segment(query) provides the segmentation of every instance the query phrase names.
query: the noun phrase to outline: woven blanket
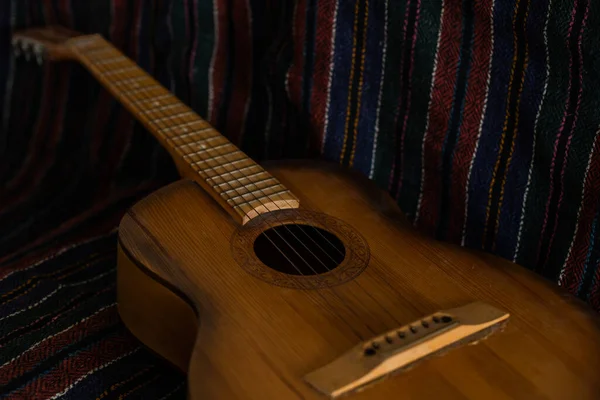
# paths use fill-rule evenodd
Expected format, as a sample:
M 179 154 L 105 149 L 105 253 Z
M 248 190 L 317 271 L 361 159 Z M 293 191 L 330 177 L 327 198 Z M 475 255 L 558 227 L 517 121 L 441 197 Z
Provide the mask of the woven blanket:
M 176 178 L 175 168 L 164 150 L 78 64 L 37 64 L 11 55 L 10 36 L 14 29 L 58 23 L 84 33 L 101 33 L 256 160 L 321 157 L 359 171 L 391 194 L 416 227 L 441 240 L 490 252 L 533 270 L 600 310 L 600 59 L 600 2 L 592 0 L 187 0 L 1 0 L 0 5 L 0 319 L 0 388 L 8 384 L 7 398 L 91 398 L 184 396 L 183 378 L 136 343 L 119 322 L 114 310 L 114 232 L 123 211 L 144 195 Z
M 50 255 L 41 262 L 3 274 L 0 281 L 0 397 L 25 400 L 57 398 L 66 399 L 185 399 L 186 388 L 184 376 L 145 348 L 125 327 L 120 320 L 116 307 L 116 232 L 81 240 Z

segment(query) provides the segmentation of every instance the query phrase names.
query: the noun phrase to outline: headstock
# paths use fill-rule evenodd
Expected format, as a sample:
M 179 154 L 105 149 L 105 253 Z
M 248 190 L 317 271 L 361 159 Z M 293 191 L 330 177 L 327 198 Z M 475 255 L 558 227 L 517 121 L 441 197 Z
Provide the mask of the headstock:
M 48 27 L 35 28 L 18 31 L 13 34 L 12 43 L 15 56 L 25 56 L 28 60 L 34 58 L 40 64 L 46 60 L 54 61 L 69 60 L 75 57 L 69 45 L 69 40 L 83 35 L 60 26 L 46 26 Z

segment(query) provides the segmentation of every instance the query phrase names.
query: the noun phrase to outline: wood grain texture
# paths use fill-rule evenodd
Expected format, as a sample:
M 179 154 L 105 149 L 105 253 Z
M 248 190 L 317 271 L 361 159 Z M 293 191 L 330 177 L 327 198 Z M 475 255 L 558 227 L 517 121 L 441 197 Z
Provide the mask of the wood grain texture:
M 274 165 L 266 169 L 296 194 L 305 208 L 319 210 L 346 221 L 367 239 L 371 254 L 368 267 L 355 279 L 335 287 L 317 290 L 299 290 L 271 285 L 247 273 L 232 257 L 230 240 L 240 226 L 192 181 L 183 180 L 162 189 L 136 205 L 122 220 L 119 237 L 127 259 L 141 272 L 136 280 L 119 280 L 119 293 L 134 293 L 146 278 L 173 289 L 196 309 L 200 320 L 195 347 L 173 338 L 180 346 L 176 353 L 162 350 L 162 355 L 177 364 L 175 354 L 192 353 L 189 368 L 189 398 L 194 399 L 323 399 L 302 377 L 337 358 L 361 341 L 438 311 L 481 300 L 512 314 L 505 330 L 474 346 L 462 347 L 431 359 L 356 394 L 351 394 L 347 399 L 597 399 L 600 393 L 600 320 L 586 305 L 521 267 L 490 255 L 469 251 L 424 237 L 409 226 L 392 200 L 371 183 L 329 165 L 299 162 Z M 137 308 L 118 305 L 124 320 L 132 331 L 150 332 L 144 341 L 152 347 L 152 332 L 165 335 L 165 330 L 151 329 L 159 321 L 172 325 L 168 307 L 154 308 L 148 298 L 148 308 L 139 319 L 126 316 Z
M 142 124 L 173 157 L 180 170 L 186 170 L 186 176 L 195 181 L 233 217 L 244 224 L 263 213 L 284 208 L 298 209 L 298 199 L 287 188 L 217 131 L 206 121 L 171 93 L 157 81 L 111 44 L 99 35 L 87 35 L 69 39 L 66 43 L 76 59 Z

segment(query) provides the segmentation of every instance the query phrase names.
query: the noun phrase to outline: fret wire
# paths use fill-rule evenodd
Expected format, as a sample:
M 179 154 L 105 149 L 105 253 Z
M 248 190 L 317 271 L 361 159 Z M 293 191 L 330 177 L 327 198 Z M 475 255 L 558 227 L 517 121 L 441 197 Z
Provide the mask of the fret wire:
M 138 69 L 137 68 L 137 67 L 133 66 L 133 65 L 129 67 L 116 70 L 109 71 L 103 74 L 102 76 L 105 77 L 114 75 L 122 72 L 129 71 L 134 71 Z
M 175 148 L 178 149 L 184 147 L 193 143 L 207 142 L 218 138 L 225 139 L 220 135 L 216 135 L 194 142 L 184 142 L 186 143 L 176 145 Z M 171 141 L 173 141 L 176 139 L 174 138 L 170 138 Z M 200 131 L 196 133 L 200 133 L 202 131 Z M 186 136 L 189 135 L 188 133 Z
M 262 179 L 258 181 L 252 181 L 247 185 L 249 186 L 255 185 L 257 188 L 259 184 L 266 182 L 270 180 L 275 180 L 273 181 L 278 182 L 277 179 L 272 176 L 269 176 L 269 177 Z M 230 189 L 225 191 L 222 193 L 226 193 L 236 190 L 234 189 Z M 267 189 L 270 187 L 264 187 L 266 188 L 261 188 L 263 189 Z
M 101 59 L 101 60 L 95 61 L 92 63 L 96 66 L 107 65 L 109 65 L 117 62 L 114 61 L 118 60 L 127 64 L 129 64 L 129 60 L 128 60 L 122 56 L 117 56 L 115 57 L 106 59 L 106 58 Z
M 280 196 L 285 193 L 290 192 L 290 190 L 288 189 L 284 189 L 278 192 L 267 194 L 263 194 L 262 196 L 256 197 L 258 196 L 253 196 L 254 198 L 248 201 L 242 197 L 254 193 L 258 191 L 250 192 L 248 192 L 248 193 L 241 196 L 237 196 L 233 198 L 229 198 L 226 202 L 232 201 L 236 207 L 246 204 L 249 204 L 255 201 L 264 206 L 264 205 L 260 200 L 265 198 L 269 198 L 272 196 Z M 238 204 L 233 200 L 238 198 L 241 197 L 244 202 L 245 203 Z
M 260 195 L 256 195 L 255 193 L 260 193 L 260 191 L 252 192 L 248 192 L 241 196 L 235 196 L 235 199 L 226 197 L 219 193 L 220 197 L 229 205 L 233 207 L 239 207 L 248 206 L 252 209 L 255 207 L 251 204 L 256 201 L 258 204 L 264 206 L 263 199 L 269 199 L 272 201 L 281 199 L 272 199 L 271 196 L 280 196 L 286 193 L 286 192 L 290 192 L 289 189 L 285 189 L 278 192 Z M 249 199 L 244 198 L 243 196 L 251 196 L 251 198 Z
M 221 154 L 219 154 L 213 157 L 209 157 L 202 160 L 203 162 L 207 162 L 211 160 L 216 160 L 220 158 L 223 158 L 236 153 L 239 153 L 244 154 L 238 149 L 229 153 Z M 186 154 L 184 157 L 186 160 L 189 159 L 192 161 L 199 161 L 201 160 L 195 160 L 190 158 L 196 154 Z
M 265 188 L 253 190 L 233 197 L 228 197 L 227 201 L 233 201 L 234 203 L 239 199 L 246 200 L 244 197 L 251 195 L 256 199 L 264 198 L 268 196 L 280 194 L 289 190 L 280 183 L 277 185 L 275 185 L 269 188 Z M 265 190 L 268 191 L 279 186 L 284 188 L 276 192 L 266 194 Z M 261 192 L 265 195 L 259 197 L 253 195 L 258 192 Z M 221 192 L 220 195 L 224 195 Z
M 233 144 L 229 142 L 208 148 L 205 144 L 200 145 L 196 142 L 189 142 L 177 147 L 179 148 L 187 146 L 200 146 L 202 148 L 192 153 L 186 154 L 187 157 L 195 156 L 201 154 L 199 153 L 205 152 L 216 151 L 221 148 L 232 145 Z
M 69 40 L 80 46 L 87 46 L 88 44 L 100 42 L 102 44 L 104 44 L 104 38 L 97 34 L 94 34 L 90 35 L 78 36 L 71 39 Z
M 80 38 L 74 38 L 69 40 L 68 44 L 87 54 L 93 54 L 100 50 L 112 50 L 110 47 L 106 49 L 105 43 L 101 40 L 97 40 L 102 38 L 93 37 L 89 37 L 84 39 Z M 90 47 L 89 48 L 89 44 L 96 44 L 99 46 Z
M 154 82 L 150 81 L 148 83 L 142 82 L 140 83 L 136 80 L 132 78 L 119 83 L 114 82 L 113 85 L 121 89 L 125 92 L 126 91 L 136 90 L 141 88 L 148 87 L 148 85 L 156 85 Z
M 149 110 L 145 111 L 141 110 L 136 105 L 149 102 L 169 97 L 172 97 L 171 94 L 166 94 L 150 99 L 136 99 L 131 103 L 137 107 L 139 113 L 146 114 L 157 111 L 162 111 L 159 109 Z M 164 120 L 178 118 L 184 115 L 191 115 L 195 113 L 191 112 L 182 113 L 169 116 L 156 120 L 150 120 L 149 122 L 159 126 L 159 130 L 162 132 L 173 129 L 180 128 L 180 125 L 174 126 L 167 129 L 161 127 L 158 124 Z M 122 92 L 123 95 L 131 99 L 133 94 L 137 94 L 156 89 L 162 89 L 162 87 L 155 84 L 154 86 L 141 88 Z M 135 77 L 115 82 L 109 82 L 119 87 L 124 82 L 143 78 L 141 77 Z M 185 126 L 193 125 L 194 123 L 205 122 L 201 120 L 196 120 L 192 121 L 186 121 Z M 175 102 L 168 105 L 172 106 L 180 106 L 184 107 L 186 106 L 176 99 Z M 114 72 L 123 72 L 130 69 L 122 69 Z
M 255 176 L 261 175 L 262 174 L 266 174 L 266 171 L 262 170 L 249 175 L 246 175 L 236 180 L 241 184 L 241 180 L 246 179 L 250 180 L 252 178 Z M 227 181 L 224 182 L 216 185 L 216 186 L 220 186 L 230 183 Z M 266 179 L 275 179 L 274 177 L 270 176 Z M 262 181 L 257 181 L 260 182 Z
M 201 119 L 197 119 L 199 120 L 187 121 L 183 124 L 178 125 L 174 126 L 171 126 L 164 128 L 161 129 L 161 132 L 168 132 L 175 129 L 179 129 L 186 128 L 196 123 L 203 122 L 201 123 L 205 123 L 207 122 Z M 200 131 L 194 131 L 180 136 L 180 137 L 184 137 L 187 135 L 191 135 Z M 203 129 L 204 130 L 208 130 L 212 129 L 212 127 L 208 127 Z M 185 129 L 184 132 L 186 132 Z
M 149 122 L 156 124 L 160 122 L 169 120 L 175 118 L 177 118 L 188 115 L 195 116 L 195 112 L 191 111 L 186 106 L 186 111 L 177 114 L 166 116 Z
M 152 98 L 148 98 L 136 99 L 136 101 L 132 101 L 131 104 L 134 105 L 139 104 L 143 104 L 149 102 L 157 101 L 162 99 L 171 98 L 173 97 L 172 94 L 168 93 L 157 97 Z
M 123 94 L 126 95 L 137 93 L 143 93 L 151 90 L 158 89 L 162 89 L 164 90 L 161 86 L 157 85 L 151 85 L 153 86 L 149 86 L 135 89 L 128 91 L 124 91 Z
M 122 92 L 120 97 L 125 97 L 130 103 L 137 112 L 138 113 L 145 113 L 136 105 L 140 104 L 144 104 L 148 102 L 156 101 L 158 97 L 139 99 L 131 95 L 147 92 L 146 91 L 155 89 L 159 89 L 162 87 L 157 86 L 155 87 L 145 88 Z M 130 67 L 114 70 L 104 71 L 97 69 L 98 73 L 103 77 L 111 76 L 131 71 L 137 71 L 138 69 L 133 65 Z M 168 130 L 160 126 L 160 122 L 166 119 L 178 118 L 186 114 L 193 114 L 190 112 L 178 114 L 153 121 L 148 121 L 158 126 L 158 130 L 164 132 Z M 94 60 L 89 57 L 89 54 L 100 53 L 104 53 L 107 49 L 102 47 L 98 53 L 95 49 L 92 51 L 86 52 L 86 56 L 90 61 L 93 67 Z M 201 120 L 195 120 L 193 121 L 185 121 L 185 126 L 190 126 L 198 122 L 204 122 Z M 106 82 L 114 87 L 120 86 L 123 82 L 116 81 L 118 82 Z M 159 96 L 159 98 L 163 98 L 170 97 L 170 94 L 165 93 L 164 95 Z M 206 172 L 215 168 L 206 168 Z M 175 129 L 179 127 L 177 126 L 169 128 Z M 132 79 L 128 77 L 125 81 Z
M 103 53 L 103 50 L 107 50 L 109 49 L 105 49 L 104 45 L 100 43 L 94 43 L 90 42 L 86 43 L 79 42 L 77 43 L 71 43 L 71 45 L 87 55 L 88 54 L 95 54 L 99 52 Z M 93 44 L 95 46 L 89 46 Z
M 230 161 L 232 162 L 225 163 L 225 164 L 207 168 L 204 168 L 200 171 L 205 171 L 214 170 L 217 168 L 224 168 L 223 165 L 229 165 L 227 164 L 233 165 L 239 162 L 244 161 L 248 161 L 250 160 L 246 157 L 243 158 Z M 202 163 L 206 162 L 204 160 L 200 160 L 191 164 L 192 166 L 196 166 L 201 163 Z
M 164 132 L 182 127 L 183 126 L 191 126 L 199 122 L 204 123 L 206 122 L 198 118 L 198 120 L 186 121 L 184 124 L 166 128 L 159 127 L 159 131 Z M 158 97 L 141 99 L 137 99 L 131 104 L 139 104 L 154 101 L 159 98 L 173 97 L 171 94 L 165 94 Z M 178 118 L 187 114 L 196 114 L 190 111 L 191 112 L 182 113 L 148 122 L 158 125 L 164 119 Z M 200 132 L 212 129 L 210 126 L 206 128 L 198 131 L 188 133 L 179 137 L 172 138 L 166 137 L 171 140 L 191 136 Z M 143 92 L 146 90 L 135 90 L 123 92 L 123 96 L 131 97 L 130 94 Z M 216 166 L 213 168 L 206 168 L 202 171 L 211 171 L 222 166 Z M 221 134 L 207 139 L 225 138 Z M 151 89 L 160 88 L 159 85 L 155 87 L 145 88 L 151 91 Z M 183 105 L 178 100 L 172 104 Z M 124 69 L 115 72 L 123 72 L 126 70 Z M 137 107 L 138 112 L 143 112 Z M 194 164 L 199 164 L 199 162 Z
M 243 157 L 245 158 L 233 160 L 222 165 L 210 166 L 196 172 L 201 173 L 205 173 L 209 171 L 215 171 L 219 168 L 225 169 L 225 173 L 220 173 L 219 175 L 206 179 L 214 182 L 218 179 L 224 180 L 224 177 L 230 176 L 236 179 L 235 175 L 247 170 L 252 170 L 256 167 L 259 170 L 251 176 L 255 176 L 266 173 L 260 170 L 260 167 L 247 157 Z M 154 98 L 140 99 L 131 95 L 145 93 L 154 89 L 162 89 L 158 87 L 145 88 L 142 90 L 135 90 L 123 92 L 122 96 L 127 98 L 128 101 L 133 108 L 140 112 L 138 105 L 145 104 L 149 102 L 157 101 L 157 98 L 164 98 L 173 96 L 170 93 L 158 96 L 155 93 L 149 94 Z M 183 126 L 193 126 L 198 123 L 206 123 L 203 120 L 183 121 L 182 126 L 164 127 L 159 124 L 163 121 L 170 119 L 176 119 L 186 115 L 195 114 L 192 112 L 188 112 L 165 117 L 154 121 L 148 121 L 158 127 L 159 132 L 163 132 L 172 131 L 176 129 L 184 129 Z M 135 66 L 102 73 L 105 76 L 110 76 L 136 70 Z M 228 171 L 225 167 L 231 164 L 232 166 L 239 164 L 244 161 L 248 161 L 254 163 L 233 171 Z M 224 155 L 222 155 L 202 161 L 197 161 L 192 165 L 196 166 L 203 163 L 207 165 L 209 160 L 221 158 L 228 159 L 226 157 L 236 152 L 231 152 Z M 182 136 L 182 138 L 199 134 L 196 131 Z M 125 82 L 106 82 L 115 86 L 121 85 Z M 160 112 L 161 109 L 147 111 L 144 113 Z M 126 79 L 126 81 L 133 81 L 141 78 L 133 78 Z M 271 194 L 263 197 L 273 196 L 277 194 Z M 210 127 L 202 130 L 213 129 Z M 246 178 L 242 175 L 241 179 Z M 265 179 L 261 181 L 266 181 L 269 179 Z M 95 48 L 93 52 L 97 52 Z M 220 148 L 225 146 L 219 146 Z
M 148 80 L 150 79 L 146 76 L 142 76 L 144 75 L 140 76 L 137 76 L 122 80 L 116 81 L 111 82 L 111 84 L 116 85 L 120 85 L 125 83 L 142 81 L 144 80 Z
M 210 131 L 212 132 L 214 130 L 211 128 L 204 128 L 199 130 L 190 132 L 179 136 L 173 137 L 169 137 L 169 141 L 170 140 L 177 144 L 176 148 L 184 147 L 186 145 L 200 141 L 212 140 L 214 139 L 221 138 L 227 140 L 222 135 L 218 134 L 206 137 L 203 134 L 203 132 Z M 192 141 L 183 141 L 183 139 L 192 138 L 195 136 L 200 136 L 200 139 L 196 139 Z
M 226 182 L 223 176 L 230 175 L 232 175 L 237 172 L 240 173 L 248 169 L 255 168 L 259 168 L 261 173 L 266 173 L 263 168 L 258 165 L 259 164 L 254 164 L 252 165 L 246 166 L 238 169 L 234 171 L 228 171 L 224 174 L 220 174 L 208 179 L 213 180 L 219 178 L 225 182 Z M 234 177 L 234 179 L 236 179 L 237 180 L 238 179 Z
M 109 48 L 110 49 L 102 49 L 91 54 L 96 55 L 93 57 L 86 55 L 86 56 L 92 65 L 98 65 L 97 63 L 98 61 L 106 59 L 107 56 L 110 56 L 121 57 L 127 60 L 127 58 L 120 52 L 118 50 Z
M 233 163 L 245 160 L 249 160 L 249 158 L 247 157 L 242 157 L 242 158 L 234 160 L 223 165 L 226 165 L 230 163 L 233 164 Z M 191 160 L 195 162 L 191 164 L 194 166 L 197 165 L 201 163 L 205 163 L 209 160 Z M 238 150 L 239 153 L 243 154 L 242 152 Z M 215 159 L 218 158 L 220 157 L 215 157 Z M 205 170 L 204 168 L 203 170 Z
M 178 102 L 176 103 L 174 103 L 163 106 L 156 106 L 160 108 L 154 108 L 143 111 L 141 111 L 142 114 L 146 114 L 146 115 L 153 112 L 159 112 L 167 110 L 178 107 L 180 107 L 185 106 Z
M 217 175 L 211 176 L 203 170 L 199 170 L 195 169 L 199 176 L 203 178 L 207 183 L 216 179 L 220 178 L 220 175 Z M 217 194 L 221 195 L 224 192 L 221 190 L 217 190 L 217 187 L 213 185 L 210 186 L 214 189 Z M 221 166 L 216 166 L 211 169 L 214 169 L 218 168 Z

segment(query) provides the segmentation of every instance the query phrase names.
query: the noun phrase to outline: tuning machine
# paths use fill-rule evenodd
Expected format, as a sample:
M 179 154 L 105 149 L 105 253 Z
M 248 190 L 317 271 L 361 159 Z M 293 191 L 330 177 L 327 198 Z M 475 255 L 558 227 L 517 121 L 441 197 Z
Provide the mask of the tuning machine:
M 20 38 L 13 38 L 12 42 L 13 52 L 14 56 L 18 58 L 24 56 L 27 61 L 29 61 L 33 58 L 35 58 L 36 62 L 40 65 L 44 62 L 45 50 L 43 45 L 36 43 Z

